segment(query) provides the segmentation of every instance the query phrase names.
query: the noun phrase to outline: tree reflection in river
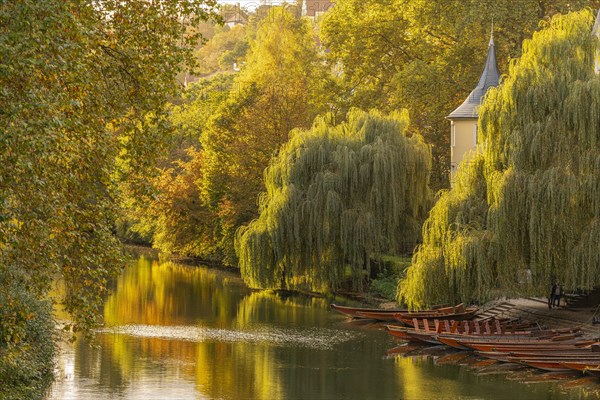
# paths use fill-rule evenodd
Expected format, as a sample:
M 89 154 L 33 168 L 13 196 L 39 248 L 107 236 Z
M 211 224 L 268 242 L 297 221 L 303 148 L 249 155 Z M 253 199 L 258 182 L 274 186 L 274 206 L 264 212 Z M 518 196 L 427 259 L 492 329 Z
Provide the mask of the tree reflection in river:
M 342 316 L 329 312 L 327 299 L 314 297 L 282 295 L 270 292 L 255 292 L 247 289 L 237 275 L 202 267 L 189 267 L 142 258 L 123 272 L 106 302 L 104 312 L 106 327 L 98 332 L 97 346 L 91 347 L 81 339 L 63 350 L 58 361 L 60 373 L 51 395 L 51 399 L 199 399 L 394 399 L 451 398 L 528 399 L 579 398 L 584 391 L 556 391 L 556 385 L 547 383 L 530 386 L 498 376 L 478 377 L 467 369 L 453 365 L 436 365 L 431 358 L 385 358 L 384 353 L 396 343 L 383 331 L 347 324 Z

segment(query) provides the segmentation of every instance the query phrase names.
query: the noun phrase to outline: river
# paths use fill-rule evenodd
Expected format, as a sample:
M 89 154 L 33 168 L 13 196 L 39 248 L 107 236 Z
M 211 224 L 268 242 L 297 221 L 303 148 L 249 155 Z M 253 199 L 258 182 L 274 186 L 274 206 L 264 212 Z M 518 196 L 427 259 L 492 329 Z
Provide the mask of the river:
M 520 374 L 480 374 L 474 366 L 441 363 L 443 353 L 387 357 L 385 352 L 399 344 L 382 330 L 366 326 L 356 326 L 330 310 L 327 299 L 301 296 L 286 296 L 270 292 L 257 292 L 247 289 L 238 276 L 220 270 L 163 263 L 143 257 L 123 271 L 104 307 L 105 328 L 101 329 L 93 346 L 80 339 L 62 349 L 57 361 L 57 377 L 48 399 L 73 400 L 118 399 L 405 399 L 572 399 L 595 398 L 598 383 L 587 380 L 584 384 L 571 380 L 546 381 L 544 375 L 530 371 Z

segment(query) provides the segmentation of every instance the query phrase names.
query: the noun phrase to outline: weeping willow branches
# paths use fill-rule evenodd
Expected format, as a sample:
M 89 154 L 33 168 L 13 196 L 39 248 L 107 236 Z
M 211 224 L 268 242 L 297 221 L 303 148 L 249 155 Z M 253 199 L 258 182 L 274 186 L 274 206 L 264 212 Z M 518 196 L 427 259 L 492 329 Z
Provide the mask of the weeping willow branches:
M 237 248 L 242 276 L 249 286 L 260 288 L 276 288 L 324 291 L 337 288 L 350 277 L 355 287 L 360 288 L 365 272 L 369 271 L 369 254 L 382 251 L 393 253 L 412 249 L 420 237 L 420 225 L 430 205 L 431 196 L 428 186 L 431 157 L 430 150 L 420 136 L 405 137 L 408 120 L 407 112 L 396 113 L 386 117 L 374 112 L 351 110 L 346 123 L 334 127 L 327 118 L 318 118 L 310 131 L 296 131 L 265 172 L 266 193 L 260 198 L 260 217 L 237 232 Z
M 594 73 L 594 58 L 598 40 L 591 35 L 592 15 L 586 11 L 556 17 L 523 46 L 523 57 L 515 62 L 503 84 L 489 93 L 480 111 L 479 130 L 482 134 L 477 153 L 459 168 L 454 187 L 442 195 L 423 227 L 423 244 L 414 257 L 406 278 L 399 284 L 399 297 L 414 307 L 449 300 L 484 300 L 500 295 L 544 294 L 552 279 L 559 279 L 568 288 L 590 288 L 600 282 L 600 100 L 600 80 Z

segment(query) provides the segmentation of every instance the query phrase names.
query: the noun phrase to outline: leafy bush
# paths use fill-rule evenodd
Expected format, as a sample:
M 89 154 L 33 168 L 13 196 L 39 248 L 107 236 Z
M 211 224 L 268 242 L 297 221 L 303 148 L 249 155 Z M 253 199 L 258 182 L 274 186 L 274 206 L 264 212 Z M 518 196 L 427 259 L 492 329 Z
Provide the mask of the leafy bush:
M 49 301 L 38 299 L 28 291 L 16 271 L 8 270 L 0 270 L 0 388 L 0 400 L 25 399 L 39 399 L 43 398 L 52 380 L 53 366 L 53 360 L 55 349 L 53 340 L 54 324 L 51 305 Z
M 383 274 L 379 274 L 377 278 L 372 280 L 370 286 L 370 293 L 383 297 L 390 300 L 395 300 L 398 282 L 398 275 L 384 276 Z

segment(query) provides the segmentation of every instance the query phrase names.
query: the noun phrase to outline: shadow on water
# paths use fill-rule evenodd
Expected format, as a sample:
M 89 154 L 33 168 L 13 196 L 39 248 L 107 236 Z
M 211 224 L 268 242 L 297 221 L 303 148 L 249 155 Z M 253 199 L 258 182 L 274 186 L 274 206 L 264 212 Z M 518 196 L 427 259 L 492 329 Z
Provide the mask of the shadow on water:
M 329 311 L 327 299 L 249 291 L 237 276 L 220 270 L 158 262 L 142 257 L 135 264 L 126 269 L 115 283 L 113 294 L 106 301 L 104 311 L 105 328 L 99 330 L 95 345 L 91 346 L 82 339 L 67 347 L 60 355 L 57 381 L 50 396 L 51 399 L 265 399 L 376 399 L 576 399 L 588 397 L 586 387 L 565 388 L 554 382 L 529 384 L 509 379 L 503 374 L 478 375 L 466 366 L 450 362 L 436 362 L 442 357 L 438 354 L 419 355 L 401 354 L 386 356 L 386 351 L 397 344 L 384 331 L 348 324 L 343 317 Z

